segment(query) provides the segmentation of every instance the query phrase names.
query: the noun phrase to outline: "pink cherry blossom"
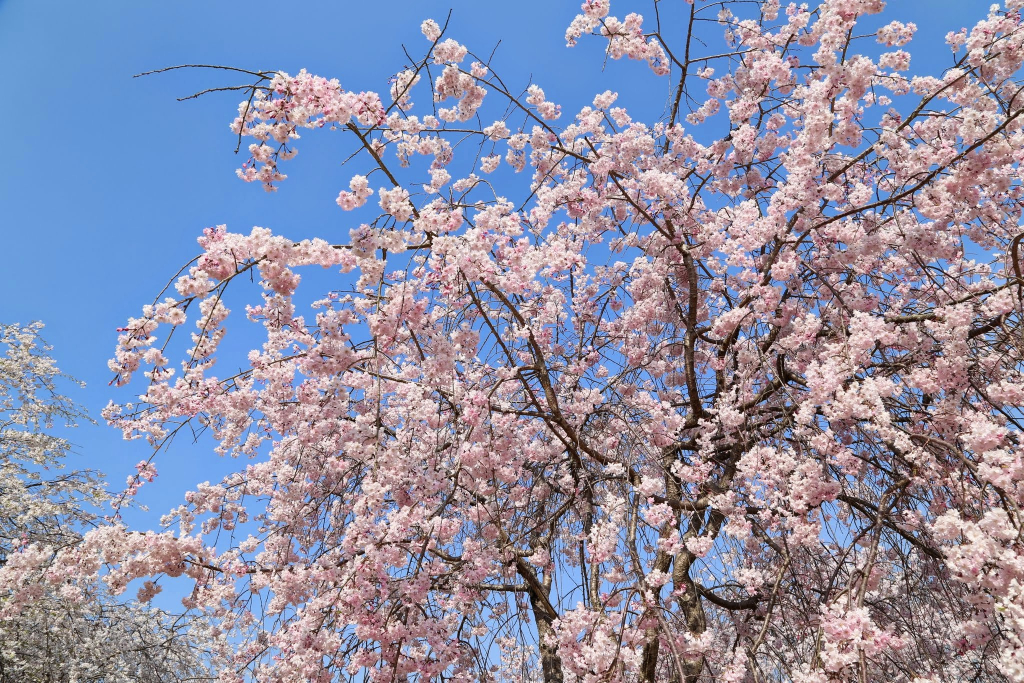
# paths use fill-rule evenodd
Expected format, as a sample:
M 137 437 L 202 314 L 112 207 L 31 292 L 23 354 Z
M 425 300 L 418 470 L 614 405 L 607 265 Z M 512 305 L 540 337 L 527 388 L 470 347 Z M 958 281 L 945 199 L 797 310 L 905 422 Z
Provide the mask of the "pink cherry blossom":
M 232 130 L 254 141 L 241 177 L 275 188 L 300 128 L 334 127 L 360 149 L 358 174 L 337 197 L 350 223 L 327 240 L 293 241 L 261 227 L 242 235 L 218 226 L 200 237 L 201 256 L 177 279 L 177 297 L 145 309 L 122 329 L 112 366 L 121 385 L 143 371 L 139 398 L 104 413 L 127 436 L 162 446 L 184 424 L 203 430 L 216 453 L 240 458 L 231 475 L 195 486 L 161 531 L 135 535 L 115 526 L 91 531 L 66 572 L 124 590 L 130 581 L 169 577 L 189 582 L 188 607 L 232 635 L 239 646 L 231 670 L 260 681 L 335 680 L 739 681 L 1020 680 L 1024 647 L 1024 493 L 1021 254 L 1024 26 L 1018 1 L 994 6 L 969 30 L 948 36 L 955 65 L 931 76 L 909 74 L 914 24 L 889 21 L 882 0 L 824 0 L 813 5 L 701 1 L 623 15 L 615 2 L 586 0 L 564 35 L 594 57 L 643 61 L 665 84 L 646 109 L 616 99 L 623 83 L 601 84 L 578 112 L 564 107 L 557 68 L 535 83 L 513 83 L 430 20 L 421 27 L 432 46 L 392 82 L 390 100 L 306 73 L 275 75 L 269 90 L 241 110 Z M 302 281 L 311 267 L 330 269 L 328 290 Z M 434 101 L 412 103 L 408 90 L 429 86 Z M 222 344 L 228 329 L 252 351 Z

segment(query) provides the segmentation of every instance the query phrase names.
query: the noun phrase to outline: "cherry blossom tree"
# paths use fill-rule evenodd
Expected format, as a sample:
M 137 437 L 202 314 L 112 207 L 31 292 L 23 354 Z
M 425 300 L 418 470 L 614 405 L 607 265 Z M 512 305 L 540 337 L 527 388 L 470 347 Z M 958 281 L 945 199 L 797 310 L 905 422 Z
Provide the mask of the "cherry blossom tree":
M 697 0 L 616 18 L 607 0 L 587 0 L 566 33 L 567 42 L 601 45 L 606 59 L 636 59 L 662 78 L 669 96 L 663 115 L 644 122 L 619 105 L 613 81 L 588 106 L 568 115 L 535 83 L 520 91 L 432 19 L 421 24 L 429 47 L 379 94 L 306 73 L 253 72 L 232 131 L 252 144 L 240 178 L 276 190 L 301 129 L 335 129 L 361 152 L 349 164 L 363 164 L 336 200 L 352 217 L 349 239 L 292 240 L 261 227 L 244 234 L 209 228 L 171 296 L 162 295 L 123 329 L 113 368 L 122 385 L 141 371 L 148 381 L 138 402 L 110 407 L 105 415 L 127 434 L 160 445 L 186 425 L 209 430 L 219 454 L 243 458 L 233 474 L 189 491 L 160 533 L 128 534 L 115 525 L 96 530 L 61 563 L 73 575 L 90 575 L 100 548 L 114 585 L 150 576 L 186 576 L 194 587 L 185 604 L 221 621 L 238 639 L 234 665 L 225 680 L 294 681 L 900 681 L 1024 681 L 1024 485 L 1021 244 L 1024 26 L 1020 0 L 993 6 L 972 29 L 949 33 L 950 67 L 912 76 L 908 48 L 916 27 L 885 15 L 883 0 L 825 0 L 815 5 Z M 219 346 L 226 332 L 250 327 L 263 335 L 244 359 Z M 335 284 L 311 293 L 299 278 L 311 265 L 332 270 Z M 189 322 L 195 324 L 186 350 L 171 335 Z M 141 466 L 137 485 L 156 475 L 153 460 Z
M 86 470 L 64 471 L 64 461 L 72 445 L 51 431 L 60 424 L 70 427 L 87 416 L 67 397 L 59 393 L 58 381 L 70 379 L 59 371 L 40 337 L 41 323 L 29 325 L 0 325 L 0 346 L 6 353 L 0 360 L 0 683 L 125 682 L 155 683 L 210 678 L 203 661 L 201 630 L 189 631 L 190 622 L 148 606 L 117 601 L 102 583 L 49 584 L 45 578 L 56 556 L 80 545 L 82 531 L 97 524 L 95 511 L 108 497 L 97 472 Z

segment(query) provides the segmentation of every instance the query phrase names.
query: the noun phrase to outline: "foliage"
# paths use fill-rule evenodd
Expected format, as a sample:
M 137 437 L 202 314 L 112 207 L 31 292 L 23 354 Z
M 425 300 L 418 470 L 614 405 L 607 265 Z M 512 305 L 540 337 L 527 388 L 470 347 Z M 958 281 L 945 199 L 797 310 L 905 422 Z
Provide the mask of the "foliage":
M 568 121 L 537 84 L 519 94 L 433 20 L 422 23 L 430 51 L 393 78 L 389 96 L 347 90 L 317 75 L 257 72 L 232 130 L 253 141 L 240 177 L 275 189 L 300 128 L 340 129 L 361 151 L 362 168 L 336 202 L 366 218 L 344 242 L 290 240 L 259 227 L 247 235 L 209 228 L 176 292 L 128 322 L 112 366 L 123 384 L 142 369 L 150 381 L 139 403 L 109 409 L 108 419 L 159 446 L 184 423 L 208 426 L 223 453 L 252 459 L 219 483 L 203 483 L 169 519 L 179 530 L 136 536 L 110 526 L 88 534 L 86 543 L 110 548 L 111 580 L 183 574 L 196 583 L 188 604 L 243 632 L 233 675 L 261 680 L 826 681 L 1024 680 L 1024 502 L 1021 243 L 1024 31 L 1018 0 L 995 6 L 974 28 L 947 35 L 955 64 L 937 75 L 908 75 L 913 23 L 877 21 L 882 0 L 825 0 L 816 6 L 693 0 L 674 18 L 656 1 L 653 18 L 611 16 L 608 0 L 588 0 L 566 33 L 567 41 L 602 40 L 608 57 L 641 60 L 670 85 L 665 117 L 645 124 L 617 105 L 613 84 Z M 258 274 L 263 298 L 244 310 L 266 337 L 239 372 L 217 373 L 218 347 L 228 327 L 227 289 Z M 304 314 L 299 270 L 310 265 L 334 269 L 336 283 Z M 192 318 L 197 327 L 178 370 L 166 337 Z

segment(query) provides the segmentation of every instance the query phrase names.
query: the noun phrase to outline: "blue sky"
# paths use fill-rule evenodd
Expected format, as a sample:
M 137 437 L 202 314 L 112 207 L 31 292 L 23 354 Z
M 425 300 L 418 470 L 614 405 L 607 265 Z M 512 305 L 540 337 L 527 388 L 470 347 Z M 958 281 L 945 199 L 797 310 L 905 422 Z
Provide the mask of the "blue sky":
M 595 93 L 611 88 L 636 96 L 666 85 L 635 64 L 609 64 L 603 77 L 599 43 L 585 41 L 573 51 L 564 47 L 564 29 L 579 9 L 574 0 L 520 0 L 516 3 L 462 0 L 393 0 L 385 4 L 314 0 L 298 4 L 249 0 L 245 3 L 203 2 L 0 0 L 0 63 L 6 64 L 7 92 L 0 113 L 4 160 L 0 181 L 0 321 L 9 322 L 45 321 L 47 337 L 62 368 L 88 383 L 88 390 L 72 393 L 95 417 L 109 400 L 131 401 L 133 389 L 111 389 L 106 362 L 113 352 L 117 328 L 149 302 L 181 265 L 198 252 L 195 237 L 206 227 L 222 223 L 239 232 L 258 224 L 294 238 L 344 239 L 353 223 L 332 201 L 354 171 L 340 168 L 345 149 L 340 136 L 307 135 L 280 191 L 272 195 L 236 179 L 233 170 L 244 160 L 233 154 L 235 140 L 227 128 L 240 96 L 233 93 L 179 103 L 174 98 L 208 87 L 236 83 L 232 77 L 189 70 L 132 80 L 135 73 L 182 63 L 204 63 L 295 72 L 301 68 L 340 80 L 346 89 L 386 91 L 387 79 L 404 65 L 403 42 L 416 57 L 427 47 L 418 26 L 428 16 L 441 21 L 453 9 L 450 34 L 485 55 L 501 40 L 494 62 L 504 79 L 524 87 L 531 75 L 567 113 L 590 101 Z M 938 73 L 952 58 L 942 39 L 946 31 L 972 25 L 989 8 L 987 0 L 890 0 L 888 18 L 918 23 L 912 71 Z M 232 463 L 217 463 L 208 440 L 193 448 L 182 442 L 158 464 L 162 476 L 144 497 L 158 514 L 178 503 L 181 493 L 199 480 L 214 479 Z M 74 436 L 80 454 L 75 463 L 107 471 L 115 489 L 149 451 L 143 442 L 125 443 L 113 428 L 85 427 Z M 616 0 L 612 13 L 649 12 L 651 1 Z

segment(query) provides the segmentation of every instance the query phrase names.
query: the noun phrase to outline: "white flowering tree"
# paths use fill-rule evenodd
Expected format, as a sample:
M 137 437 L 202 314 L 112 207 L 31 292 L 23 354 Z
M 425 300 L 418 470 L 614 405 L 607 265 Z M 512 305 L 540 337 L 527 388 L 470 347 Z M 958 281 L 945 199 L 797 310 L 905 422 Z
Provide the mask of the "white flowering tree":
M 74 381 L 59 371 L 40 335 L 41 323 L 24 326 L 0 325 L 0 601 L 0 683 L 145 682 L 200 680 L 208 677 L 201 641 L 191 623 L 150 606 L 120 601 L 100 582 L 61 580 L 53 561 L 61 553 L 75 552 L 82 533 L 96 522 L 96 511 L 107 497 L 98 472 L 87 470 L 66 470 L 63 463 L 72 444 L 52 431 L 60 425 L 73 426 L 87 415 L 57 388 L 61 380 Z

